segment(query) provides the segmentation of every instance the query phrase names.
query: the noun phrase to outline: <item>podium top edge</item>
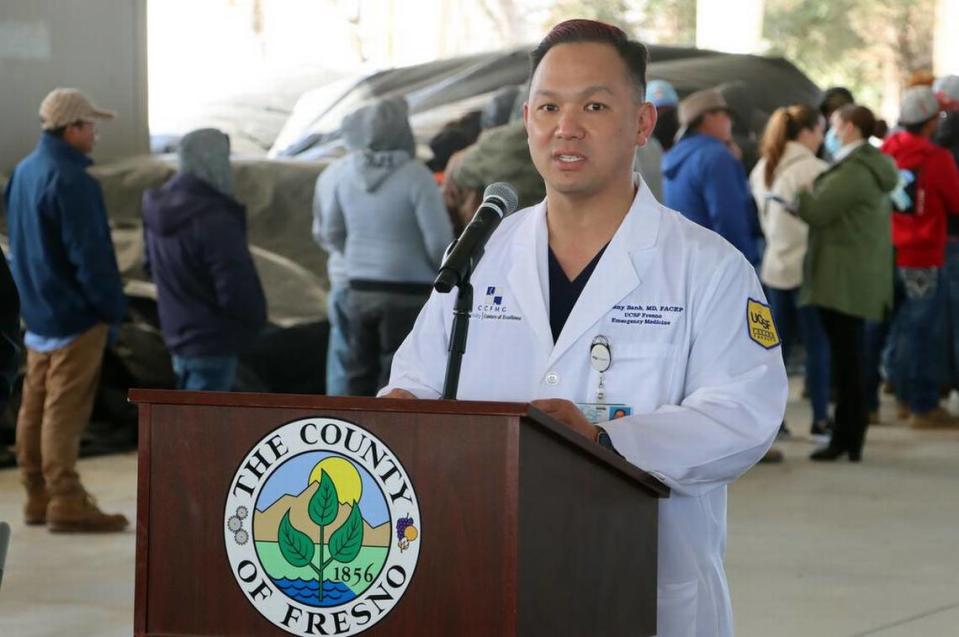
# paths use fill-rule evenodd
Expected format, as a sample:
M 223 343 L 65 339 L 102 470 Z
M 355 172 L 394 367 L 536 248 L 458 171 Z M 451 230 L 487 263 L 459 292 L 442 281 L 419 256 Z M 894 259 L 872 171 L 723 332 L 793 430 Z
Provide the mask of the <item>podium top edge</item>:
M 640 483 L 655 497 L 669 497 L 670 490 L 657 479 L 614 453 L 595 444 L 556 421 L 548 415 L 527 403 L 447 400 L 417 400 L 294 394 L 184 391 L 180 390 L 129 389 L 128 400 L 136 404 L 287 409 L 324 409 L 340 411 L 371 411 L 401 413 L 415 413 L 527 418 L 534 422 L 633 480 Z
M 318 408 L 342 410 L 463 414 L 499 416 L 531 416 L 531 407 L 525 403 L 447 400 L 414 400 L 365 397 L 299 394 L 187 391 L 173 390 L 139 389 L 129 389 L 128 400 L 136 404 L 286 408 Z

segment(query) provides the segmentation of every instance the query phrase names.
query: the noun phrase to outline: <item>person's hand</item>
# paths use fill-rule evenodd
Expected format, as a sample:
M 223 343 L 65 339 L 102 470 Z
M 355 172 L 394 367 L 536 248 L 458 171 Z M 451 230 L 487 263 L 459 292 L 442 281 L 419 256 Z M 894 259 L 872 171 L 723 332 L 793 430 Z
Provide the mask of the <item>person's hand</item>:
M 415 395 L 408 391 L 400 388 L 395 388 L 386 394 L 380 397 L 382 398 L 403 399 L 418 399 Z
M 530 404 L 587 438 L 596 441 L 599 432 L 597 427 L 589 422 L 575 404 L 567 400 L 561 399 L 542 399 L 533 401 Z

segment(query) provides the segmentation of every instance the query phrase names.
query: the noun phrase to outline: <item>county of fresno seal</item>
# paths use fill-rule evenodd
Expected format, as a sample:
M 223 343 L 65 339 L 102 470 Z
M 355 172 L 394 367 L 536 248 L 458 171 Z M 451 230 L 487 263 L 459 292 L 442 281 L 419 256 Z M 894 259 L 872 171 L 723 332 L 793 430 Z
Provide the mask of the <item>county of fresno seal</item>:
M 308 418 L 285 424 L 262 438 L 240 463 L 227 494 L 224 523 L 226 551 L 233 575 L 247 598 L 266 619 L 293 635 L 356 635 L 371 627 L 389 613 L 409 586 L 417 561 L 423 531 L 417 499 L 407 472 L 390 449 L 369 432 L 350 422 L 327 418 Z

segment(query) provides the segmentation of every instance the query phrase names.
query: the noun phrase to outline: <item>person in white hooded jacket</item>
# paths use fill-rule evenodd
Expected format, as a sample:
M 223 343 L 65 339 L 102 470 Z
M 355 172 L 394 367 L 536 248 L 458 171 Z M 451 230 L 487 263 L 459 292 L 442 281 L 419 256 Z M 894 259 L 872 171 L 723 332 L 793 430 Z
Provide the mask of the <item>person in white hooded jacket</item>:
M 779 108 L 769 118 L 761 143 L 761 158 L 750 174 L 750 186 L 758 208 L 760 224 L 767 242 L 760 267 L 760 279 L 765 286 L 774 319 L 780 335 L 784 360 L 788 363 L 791 344 L 800 339 L 806 352 L 806 385 L 812 405 L 813 417 L 809 433 L 816 438 L 828 436 L 829 427 L 830 355 L 828 342 L 817 312 L 812 306 L 799 307 L 798 300 L 808 239 L 808 225 L 789 210 L 801 190 L 809 189 L 814 181 L 829 165 L 815 156 L 823 141 L 824 121 L 818 110 L 811 106 L 798 104 Z
M 656 109 L 644 100 L 646 48 L 615 27 L 585 19 L 557 24 L 532 54 L 533 70 L 529 99 L 524 108 L 532 159 L 546 184 L 546 200 L 506 218 L 491 238 L 471 278 L 477 294 L 457 395 L 460 399 L 529 402 L 574 431 L 617 452 L 673 489 L 660 504 L 657 624 L 659 637 L 727 637 L 733 634 L 732 610 L 723 562 L 726 537 L 726 486 L 756 463 L 772 444 L 786 405 L 787 383 L 775 328 L 755 271 L 740 252 L 716 233 L 695 224 L 657 202 L 632 166 L 635 146 L 645 144 L 655 126 Z M 392 398 L 437 398 L 441 395 L 455 294 L 433 294 L 394 359 L 390 381 L 379 395 Z M 618 412 L 626 416 L 610 421 L 602 415 Z

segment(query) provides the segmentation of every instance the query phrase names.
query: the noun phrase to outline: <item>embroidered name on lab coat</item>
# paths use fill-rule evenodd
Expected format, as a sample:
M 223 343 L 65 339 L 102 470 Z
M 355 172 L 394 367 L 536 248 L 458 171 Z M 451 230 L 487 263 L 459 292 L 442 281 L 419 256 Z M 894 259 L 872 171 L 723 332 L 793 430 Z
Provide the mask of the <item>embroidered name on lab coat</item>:
M 686 309 L 680 306 L 652 304 L 641 305 L 623 304 L 613 306 L 610 320 L 612 324 L 655 326 L 670 326 Z

